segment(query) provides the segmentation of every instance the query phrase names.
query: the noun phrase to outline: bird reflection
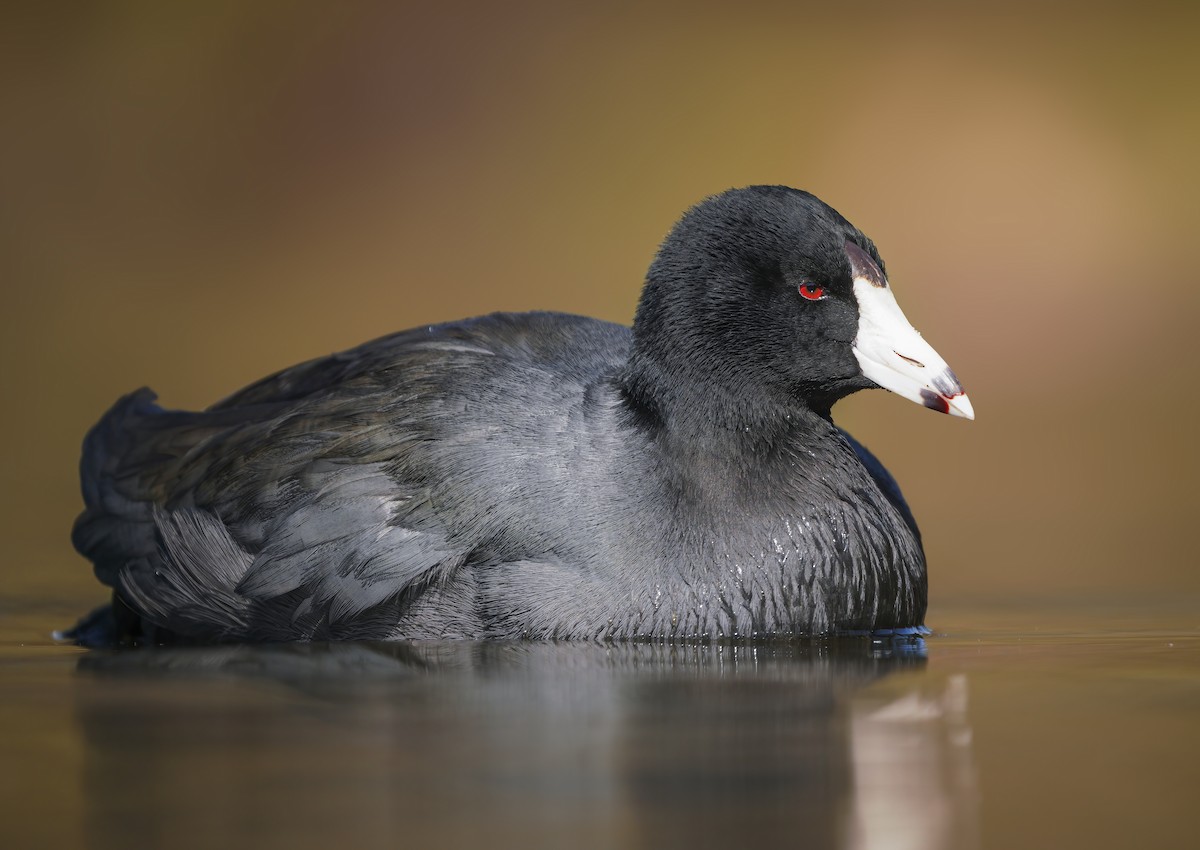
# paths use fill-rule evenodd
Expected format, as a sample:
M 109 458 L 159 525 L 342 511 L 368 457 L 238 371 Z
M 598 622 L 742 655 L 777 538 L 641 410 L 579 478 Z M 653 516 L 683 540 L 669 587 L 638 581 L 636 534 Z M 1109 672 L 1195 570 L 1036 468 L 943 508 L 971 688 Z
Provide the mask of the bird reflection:
M 348 643 L 166 648 L 95 652 L 81 657 L 76 680 L 78 723 L 88 745 L 86 783 L 93 847 L 179 842 L 209 845 L 254 837 L 261 844 L 378 846 L 600 846 L 653 847 L 784 840 L 790 844 L 836 847 L 964 847 L 959 814 L 961 771 L 947 751 L 971 758 L 964 697 L 930 697 L 921 637 L 861 638 L 763 644 Z M 880 697 L 880 685 L 912 681 L 900 697 Z M 966 731 L 966 744 L 946 743 Z
M 930 695 L 914 689 L 882 705 L 863 699 L 851 706 L 851 757 L 856 781 L 848 828 L 847 848 L 901 850 L 940 847 L 969 849 L 978 846 L 977 821 L 977 787 L 971 749 L 972 735 L 967 718 L 968 681 L 963 674 L 949 676 L 941 692 Z

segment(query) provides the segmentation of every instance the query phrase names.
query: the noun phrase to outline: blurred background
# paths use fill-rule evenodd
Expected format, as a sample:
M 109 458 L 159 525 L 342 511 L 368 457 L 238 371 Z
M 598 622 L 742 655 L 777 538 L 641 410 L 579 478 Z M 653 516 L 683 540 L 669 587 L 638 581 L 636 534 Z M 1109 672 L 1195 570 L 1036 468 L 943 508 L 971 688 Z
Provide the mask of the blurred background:
M 82 435 L 119 394 L 149 384 L 168 407 L 201 408 L 268 372 L 402 328 L 496 310 L 557 309 L 628 323 L 656 244 L 688 205 L 729 186 L 777 182 L 815 191 L 877 241 L 905 312 L 958 372 L 979 413 L 976 423 L 942 417 L 881 391 L 842 402 L 837 418 L 885 460 L 903 486 L 924 531 L 931 567 L 931 626 L 953 604 L 1186 600 L 1200 591 L 1194 556 L 1197 274 L 1192 248 L 1197 231 L 1200 63 L 1196 4 L 892 3 L 313 3 L 237 1 L 202 3 L 5 4 L 0 35 L 1 172 L 0 277 L 4 284 L 0 510 L 8 552 L 0 613 L 42 603 L 81 610 L 105 597 L 67 537 L 80 504 L 76 464 Z

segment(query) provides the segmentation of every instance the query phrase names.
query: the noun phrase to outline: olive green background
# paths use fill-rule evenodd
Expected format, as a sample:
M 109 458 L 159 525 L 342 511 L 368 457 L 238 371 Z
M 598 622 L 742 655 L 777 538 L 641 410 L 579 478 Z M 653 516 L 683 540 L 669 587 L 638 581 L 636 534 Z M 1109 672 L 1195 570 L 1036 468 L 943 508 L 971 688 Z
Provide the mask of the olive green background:
M 405 327 L 496 310 L 555 309 L 629 322 L 646 266 L 661 238 L 687 205 L 730 186 L 770 181 L 813 190 L 877 241 L 905 312 L 959 374 L 979 413 L 975 423 L 939 416 L 885 392 L 859 393 L 834 413 L 895 472 L 923 528 L 930 558 L 933 626 L 941 603 L 1004 600 L 1178 599 L 1200 590 L 1195 560 L 1197 234 L 1200 62 L 1194 4 L 680 3 L 353 4 L 108 2 L 90 7 L 6 3 L 2 16 L 0 278 L 3 282 L 1 515 L 7 547 L 4 608 L 39 602 L 83 606 L 104 597 L 67 538 L 79 502 L 76 466 L 82 434 L 120 393 L 150 384 L 168 407 L 201 407 L 270 371 Z

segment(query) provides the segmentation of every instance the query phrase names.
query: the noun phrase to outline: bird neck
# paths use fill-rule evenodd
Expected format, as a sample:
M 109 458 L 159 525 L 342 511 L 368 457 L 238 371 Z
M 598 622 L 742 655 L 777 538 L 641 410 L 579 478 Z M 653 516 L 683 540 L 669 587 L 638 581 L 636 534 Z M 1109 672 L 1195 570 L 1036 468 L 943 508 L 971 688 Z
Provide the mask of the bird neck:
M 641 355 L 635 350 L 628 365 L 616 380 L 625 425 L 648 437 L 664 455 L 683 467 L 699 463 L 732 484 L 742 480 L 747 486 L 760 487 L 776 472 L 782 479 L 790 476 L 794 459 L 799 451 L 806 454 L 841 443 L 827 405 L 810 405 L 803 400 L 781 394 L 744 376 L 717 374 L 697 375 L 685 357 L 675 363 Z

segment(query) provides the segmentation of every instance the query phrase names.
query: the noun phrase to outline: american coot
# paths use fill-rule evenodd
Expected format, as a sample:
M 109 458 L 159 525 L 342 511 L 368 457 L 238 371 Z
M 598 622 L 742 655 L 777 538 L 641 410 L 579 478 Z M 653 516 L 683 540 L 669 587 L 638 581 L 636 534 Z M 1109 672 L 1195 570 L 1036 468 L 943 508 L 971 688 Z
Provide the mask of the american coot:
M 872 241 L 812 194 L 784 187 L 756 186 L 712 196 L 689 211 L 668 235 L 649 270 L 633 327 L 556 313 L 499 314 L 406 331 L 284 370 L 198 413 L 163 410 L 147 388 L 120 399 L 85 438 L 82 463 L 83 513 L 75 524 L 73 541 L 113 592 L 113 605 L 84 622 L 74 635 L 140 641 L 249 641 L 430 638 L 719 638 L 921 627 L 926 606 L 926 565 L 918 529 L 896 483 L 875 457 L 831 421 L 831 405 L 855 390 L 880 386 L 939 411 L 973 419 L 972 407 L 952 371 L 900 312 Z

